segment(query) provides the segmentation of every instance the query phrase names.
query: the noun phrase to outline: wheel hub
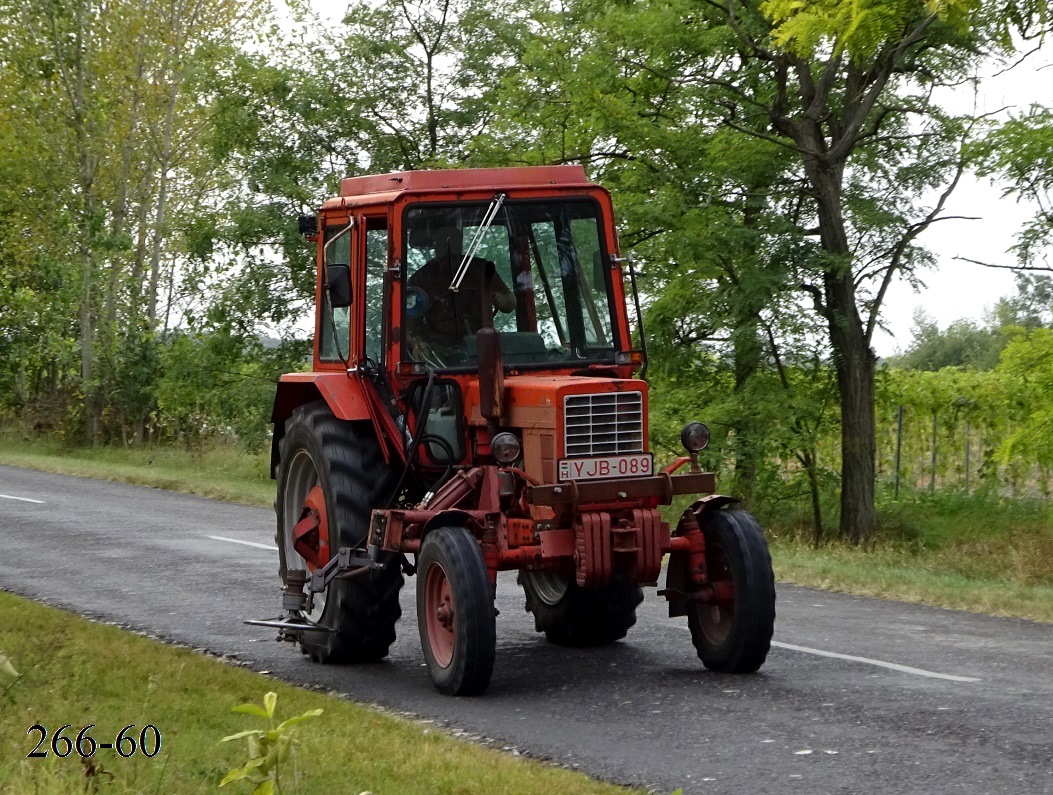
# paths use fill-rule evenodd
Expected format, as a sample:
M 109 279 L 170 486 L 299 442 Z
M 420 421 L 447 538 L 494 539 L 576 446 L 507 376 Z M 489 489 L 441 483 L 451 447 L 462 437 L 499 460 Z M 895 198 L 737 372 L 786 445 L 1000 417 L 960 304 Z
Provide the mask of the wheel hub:
M 324 494 L 320 486 L 316 484 L 306 496 L 300 518 L 293 529 L 293 548 L 304 560 L 310 569 L 320 568 L 330 560 L 330 549 L 327 516 Z
M 422 606 L 427 620 L 427 631 L 431 649 L 436 662 L 441 667 L 448 667 L 454 657 L 456 615 L 449 581 L 443 568 L 437 564 L 431 565 L 425 575 L 426 604 Z
M 454 622 L 454 612 L 451 604 L 446 599 L 438 608 L 436 612 L 440 624 L 447 630 L 451 630 Z

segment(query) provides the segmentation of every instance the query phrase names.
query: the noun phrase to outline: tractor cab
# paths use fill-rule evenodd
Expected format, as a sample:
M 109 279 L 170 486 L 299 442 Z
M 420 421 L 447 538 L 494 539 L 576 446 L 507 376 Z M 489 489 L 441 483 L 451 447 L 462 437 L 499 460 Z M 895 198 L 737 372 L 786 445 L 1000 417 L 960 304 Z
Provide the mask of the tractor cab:
M 343 180 L 340 196 L 322 206 L 317 226 L 319 281 L 314 373 L 306 380 L 347 388 L 347 371 L 368 375 L 354 401 L 361 419 L 386 415 L 402 430 L 416 425 L 427 380 L 433 380 L 426 422 L 429 437 L 418 464 L 424 469 L 486 462 L 491 457 L 487 425 L 510 428 L 528 452 L 524 469 L 535 478 L 552 481 L 567 439 L 556 439 L 556 422 L 542 417 L 583 387 L 613 393 L 628 389 L 634 394 L 615 402 L 635 405 L 636 424 L 611 445 L 587 451 L 642 454 L 645 450 L 645 383 L 628 383 L 644 356 L 632 346 L 610 198 L 604 189 L 588 182 L 580 165 L 516 169 L 418 172 Z M 493 417 L 481 415 L 480 377 L 492 393 L 495 379 L 505 382 Z M 393 458 L 403 459 L 406 440 L 383 436 L 379 437 Z M 274 421 L 280 427 L 284 411 L 278 410 Z

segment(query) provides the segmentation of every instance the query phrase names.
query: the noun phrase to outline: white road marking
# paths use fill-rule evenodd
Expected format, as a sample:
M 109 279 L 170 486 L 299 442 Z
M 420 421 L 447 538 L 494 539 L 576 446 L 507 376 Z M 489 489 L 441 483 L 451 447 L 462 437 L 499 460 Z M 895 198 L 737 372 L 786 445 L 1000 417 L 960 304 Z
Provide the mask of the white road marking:
M 859 656 L 837 653 L 780 642 L 772 641 L 772 646 L 789 650 L 825 657 L 867 664 L 901 672 L 930 678 L 934 678 L 957 682 L 980 682 L 979 678 L 962 676 L 940 673 L 884 661 Z
M 8 495 L 0 494 L 0 498 L 5 499 L 18 501 L 30 503 L 35 504 L 45 504 L 44 501 L 33 499 Z
M 958 682 L 969 683 L 982 681 L 978 678 L 940 673 L 889 662 L 864 657 L 833 652 L 781 642 L 772 640 L 771 645 L 775 647 L 830 658 L 856 662 L 920 676 Z M 683 629 L 690 629 L 682 624 L 675 624 Z
M 219 536 L 210 536 L 208 538 L 215 540 L 244 545 L 269 550 L 277 551 L 278 547 L 271 545 Z

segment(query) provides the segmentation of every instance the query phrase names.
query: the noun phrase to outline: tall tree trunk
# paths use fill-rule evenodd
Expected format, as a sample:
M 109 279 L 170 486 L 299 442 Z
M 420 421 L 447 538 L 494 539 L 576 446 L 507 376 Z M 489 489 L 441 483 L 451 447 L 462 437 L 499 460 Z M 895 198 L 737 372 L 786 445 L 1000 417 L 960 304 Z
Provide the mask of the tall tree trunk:
M 159 179 L 153 228 L 153 241 L 150 261 L 148 307 L 148 317 L 152 325 L 156 324 L 159 285 L 160 281 L 162 252 L 161 247 L 165 232 L 164 228 L 167 220 L 168 175 L 173 156 L 173 148 L 172 143 L 175 111 L 179 92 L 179 75 L 174 73 L 169 88 L 169 96 L 158 168 Z
M 823 275 L 824 308 L 840 395 L 842 425 L 841 442 L 841 504 L 840 533 L 842 537 L 855 543 L 869 540 L 876 527 L 875 490 L 875 435 L 874 412 L 875 388 L 875 357 L 867 342 L 865 331 L 857 306 L 851 254 L 842 211 L 842 166 L 823 166 L 813 160 L 805 166 L 816 193 L 821 243 L 828 256 Z
M 81 380 L 85 412 L 87 441 L 93 445 L 97 439 L 99 410 L 94 379 L 94 341 L 93 283 L 95 275 L 94 237 L 97 207 L 95 180 L 98 163 L 92 149 L 96 132 L 88 97 L 93 81 L 91 62 L 93 38 L 92 22 L 94 9 L 78 2 L 75 13 L 73 74 L 62 73 L 70 105 L 70 116 L 77 144 L 80 212 L 77 247 L 81 273 L 81 292 L 78 311 L 81 353 Z M 57 55 L 61 55 L 63 46 L 56 26 L 53 30 L 53 45 Z
M 831 338 L 837 360 L 836 368 L 841 400 L 842 428 L 841 450 L 842 456 L 842 480 L 840 532 L 843 537 L 855 543 L 866 541 L 872 536 L 876 526 L 875 491 L 875 423 L 874 412 L 875 390 L 875 365 L 873 353 L 865 343 L 861 329 L 841 329 L 837 318 L 841 313 L 839 308 L 832 308 L 835 317 L 830 322 Z
M 734 492 L 747 501 L 751 499 L 755 489 L 758 464 L 758 457 L 754 442 L 756 437 L 752 420 L 744 409 L 740 409 L 738 417 L 733 421 L 735 464 L 735 483 Z M 751 317 L 751 321 L 742 321 L 732 334 L 735 385 L 734 392 L 740 396 L 739 405 L 743 402 L 741 396 L 758 368 L 763 349 L 758 333 L 758 322 Z
M 813 546 L 818 549 L 822 541 L 823 531 L 821 493 L 818 476 L 816 449 L 812 448 L 799 450 L 796 455 L 804 470 L 808 481 L 812 513 L 813 537 Z
M 121 167 L 119 173 L 117 198 L 113 208 L 110 232 L 116 243 L 125 234 L 128 223 L 129 191 L 131 186 L 132 160 L 135 128 L 139 118 L 140 98 L 140 85 L 144 75 L 145 62 L 143 37 L 141 33 L 138 40 L 136 65 L 126 133 L 122 147 Z M 117 297 L 127 261 L 122 250 L 113 255 L 110 262 L 106 301 L 105 326 L 114 335 L 117 323 Z M 128 326 L 137 324 L 137 314 L 133 305 L 128 318 Z

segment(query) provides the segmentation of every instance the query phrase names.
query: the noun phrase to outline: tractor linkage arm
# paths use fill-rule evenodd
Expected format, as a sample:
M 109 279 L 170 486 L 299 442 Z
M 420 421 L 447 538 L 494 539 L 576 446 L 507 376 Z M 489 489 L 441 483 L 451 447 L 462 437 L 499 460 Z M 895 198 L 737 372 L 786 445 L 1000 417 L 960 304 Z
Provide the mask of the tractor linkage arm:
M 352 577 L 370 570 L 383 569 L 385 564 L 376 559 L 379 552 L 377 547 L 370 545 L 367 551 L 343 547 L 322 567 L 309 572 L 303 569 L 289 570 L 286 575 L 286 584 L 282 592 L 282 608 L 285 614 L 277 619 L 255 620 L 244 620 L 245 624 L 279 629 L 277 641 L 296 642 L 304 632 L 333 632 L 329 628 L 308 622 L 303 615 L 309 611 L 313 594 L 323 592 L 334 579 Z

